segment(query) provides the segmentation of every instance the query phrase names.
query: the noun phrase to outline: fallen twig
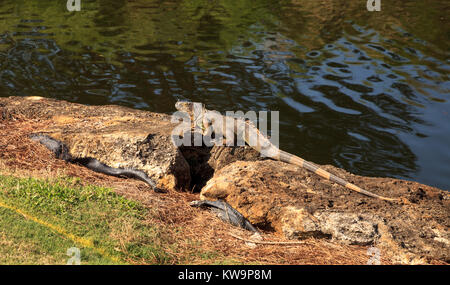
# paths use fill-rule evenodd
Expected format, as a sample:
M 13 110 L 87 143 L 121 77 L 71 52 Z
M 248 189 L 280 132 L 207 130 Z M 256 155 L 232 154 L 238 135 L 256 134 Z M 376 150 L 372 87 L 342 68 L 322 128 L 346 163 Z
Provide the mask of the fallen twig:
M 285 242 L 271 241 L 261 241 L 246 239 L 237 235 L 230 233 L 229 233 L 231 236 L 237 239 L 247 242 L 256 244 L 275 245 L 298 245 L 305 244 L 305 242 L 303 241 Z

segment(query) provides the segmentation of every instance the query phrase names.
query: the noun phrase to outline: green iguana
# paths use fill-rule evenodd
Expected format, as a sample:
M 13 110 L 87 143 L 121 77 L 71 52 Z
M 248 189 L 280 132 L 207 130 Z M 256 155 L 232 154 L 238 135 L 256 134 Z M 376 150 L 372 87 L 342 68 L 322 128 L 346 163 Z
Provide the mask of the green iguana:
M 317 165 L 280 149 L 270 142 L 268 138 L 260 132 L 252 122 L 248 120 L 220 115 L 220 113 L 216 111 L 207 110 L 202 103 L 179 101 L 174 105 L 178 111 L 187 113 L 194 124 L 194 128 L 201 130 L 204 136 L 210 136 L 214 132 L 215 139 L 225 137 L 224 144 L 229 137 L 234 139 L 234 135 L 239 139 L 243 139 L 248 145 L 263 155 L 273 159 L 299 166 L 313 172 L 322 177 L 359 193 L 367 196 L 388 201 L 398 201 L 398 199 L 384 197 L 370 192 L 359 187 L 347 181 L 328 172 Z M 197 103 L 197 108 L 194 108 Z

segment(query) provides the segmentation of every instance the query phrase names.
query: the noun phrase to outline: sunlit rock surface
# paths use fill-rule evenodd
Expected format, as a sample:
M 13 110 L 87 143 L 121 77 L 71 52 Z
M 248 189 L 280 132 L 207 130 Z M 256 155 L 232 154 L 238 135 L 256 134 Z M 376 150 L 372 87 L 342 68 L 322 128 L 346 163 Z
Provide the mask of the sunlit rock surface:
M 423 263 L 428 258 L 437 258 L 448 262 L 450 258 L 450 236 L 449 232 L 450 214 L 450 197 L 448 193 L 439 189 L 413 182 L 387 178 L 373 178 L 357 176 L 332 166 L 322 166 L 328 171 L 336 174 L 370 191 L 388 197 L 401 198 L 401 202 L 392 203 L 365 196 L 324 180 L 316 175 L 296 166 L 276 161 L 266 160 L 262 161 L 239 161 L 232 163 L 216 172 L 201 191 L 201 198 L 209 200 L 223 199 L 243 214 L 251 222 L 261 228 L 277 232 L 290 239 L 303 239 L 308 237 L 325 238 L 348 244 L 370 245 L 378 248 L 381 254 L 389 255 L 397 263 Z
M 36 129 L 36 133 L 44 133 L 65 143 L 74 157 L 92 157 L 112 167 L 119 168 L 132 168 L 144 171 L 162 187 L 169 189 L 187 189 L 190 184 L 190 173 L 189 166 L 179 150 L 171 141 L 171 132 L 174 126 L 170 121 L 169 115 L 146 112 L 118 106 L 89 106 L 45 98 L 37 97 L 8 97 L 10 98 L 0 98 L 1 117 L 5 119 L 9 119 L 22 117 L 37 120 L 48 120 L 49 122 L 45 129 Z

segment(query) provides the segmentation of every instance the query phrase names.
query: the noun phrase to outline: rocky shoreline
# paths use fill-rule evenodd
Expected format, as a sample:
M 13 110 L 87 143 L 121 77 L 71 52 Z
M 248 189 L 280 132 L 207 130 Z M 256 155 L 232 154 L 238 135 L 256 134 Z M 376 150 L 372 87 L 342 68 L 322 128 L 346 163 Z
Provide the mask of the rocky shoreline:
M 251 222 L 263 231 L 290 240 L 314 238 L 330 240 L 337 245 L 358 245 L 376 248 L 393 263 L 406 264 L 426 264 L 432 261 L 450 263 L 450 196 L 448 192 L 415 182 L 389 178 L 377 178 L 357 176 L 330 165 L 322 166 L 328 171 L 372 192 L 388 197 L 399 198 L 402 202 L 388 202 L 361 195 L 322 179 L 316 175 L 296 166 L 263 158 L 249 147 L 175 147 L 170 138 L 174 127 L 170 115 L 148 112 L 117 106 L 89 106 L 40 97 L 9 97 L 0 99 L 0 124 L 16 120 L 26 120 L 40 125 L 32 131 L 46 134 L 65 143 L 74 157 L 92 157 L 112 167 L 133 168 L 142 170 L 162 187 L 171 191 L 199 193 L 201 199 L 214 200 L 223 199 L 240 212 Z M 5 149 L 10 146 L 0 146 Z

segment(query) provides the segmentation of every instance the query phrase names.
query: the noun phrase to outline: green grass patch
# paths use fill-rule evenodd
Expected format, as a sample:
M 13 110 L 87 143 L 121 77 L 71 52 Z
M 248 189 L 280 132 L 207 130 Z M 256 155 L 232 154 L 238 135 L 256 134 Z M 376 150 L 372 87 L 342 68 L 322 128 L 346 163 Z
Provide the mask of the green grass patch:
M 67 248 L 76 247 L 81 250 L 81 264 L 124 264 L 131 263 L 162 264 L 173 263 L 174 259 L 163 250 L 162 246 L 165 242 L 158 228 L 145 223 L 145 217 L 150 213 L 140 203 L 126 199 L 107 188 L 83 185 L 79 179 L 73 178 L 60 178 L 53 180 L 46 180 L 30 178 L 18 178 L 0 175 L 0 264 L 65 264 L 70 257 L 67 253 Z

